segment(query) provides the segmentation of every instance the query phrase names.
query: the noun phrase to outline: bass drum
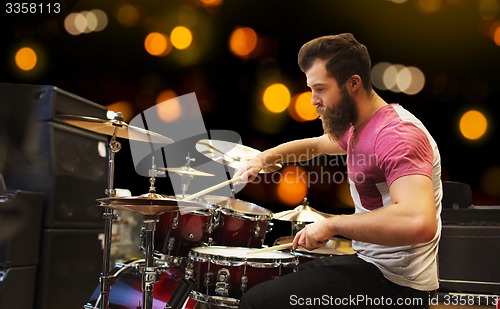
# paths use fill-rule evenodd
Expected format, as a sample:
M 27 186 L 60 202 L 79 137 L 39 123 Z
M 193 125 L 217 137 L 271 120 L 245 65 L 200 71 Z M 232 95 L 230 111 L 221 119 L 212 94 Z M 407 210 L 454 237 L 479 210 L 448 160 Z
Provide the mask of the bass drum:
M 116 281 L 111 287 L 109 299 L 109 309 L 136 309 L 142 301 L 142 275 L 140 270 L 145 264 L 143 259 L 140 260 L 136 260 L 126 264 L 117 264 L 110 275 L 116 276 Z M 164 309 L 179 284 L 184 277 L 186 270 L 182 267 L 169 267 L 167 268 L 162 268 L 159 281 L 155 282 L 153 293 L 153 309 Z M 94 291 L 89 301 L 83 308 L 100 308 L 100 285 Z M 188 297 L 182 308 L 192 309 L 196 308 L 197 302 Z

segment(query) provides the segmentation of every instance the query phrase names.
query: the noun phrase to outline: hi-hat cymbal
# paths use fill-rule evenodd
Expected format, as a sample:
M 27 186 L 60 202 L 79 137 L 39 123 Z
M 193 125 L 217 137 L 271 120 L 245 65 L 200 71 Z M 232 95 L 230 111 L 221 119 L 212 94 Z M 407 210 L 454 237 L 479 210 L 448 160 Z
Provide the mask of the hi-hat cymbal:
M 209 206 L 193 201 L 185 201 L 172 196 L 168 196 L 154 193 L 149 193 L 138 196 L 114 197 L 109 197 L 97 199 L 101 206 L 114 209 L 130 211 L 136 212 L 143 215 L 159 215 L 166 212 L 173 212 L 177 211 L 190 212 L 202 209 L 208 208 Z
M 324 219 L 333 216 L 333 215 L 318 211 L 308 205 L 306 202 L 298 206 L 292 210 L 275 213 L 272 218 L 284 221 L 303 222 L 316 222 Z
M 214 174 L 199 171 L 190 167 L 188 168 L 184 166 L 183 167 L 171 168 L 161 168 L 159 169 L 164 170 L 176 173 L 182 175 L 202 176 L 214 176 Z
M 112 136 L 116 134 L 117 137 L 133 140 L 146 142 L 163 143 L 168 144 L 173 143 L 173 140 L 160 134 L 156 133 L 137 127 L 129 125 L 122 120 L 112 119 L 103 119 L 85 116 L 69 115 L 61 115 L 57 115 L 57 119 L 75 126 L 81 128 L 98 133 Z
M 196 143 L 196 148 L 200 153 L 217 162 L 231 167 L 237 169 L 241 164 L 250 160 L 262 152 L 247 146 L 230 142 L 217 140 L 202 139 Z M 259 173 L 268 173 L 273 172 L 281 168 L 282 164 L 272 164 L 264 167 Z

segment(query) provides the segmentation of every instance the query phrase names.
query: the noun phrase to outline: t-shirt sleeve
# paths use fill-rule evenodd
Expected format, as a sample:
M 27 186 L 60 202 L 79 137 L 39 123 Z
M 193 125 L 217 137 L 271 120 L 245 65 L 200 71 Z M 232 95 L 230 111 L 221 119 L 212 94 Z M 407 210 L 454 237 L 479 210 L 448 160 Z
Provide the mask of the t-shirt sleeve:
M 395 125 L 384 128 L 377 137 L 376 147 L 375 151 L 377 154 L 379 166 L 385 175 L 387 182 L 389 186 L 398 178 L 405 176 L 417 174 L 426 176 L 432 179 L 433 157 L 433 151 L 429 140 L 425 132 L 412 123 L 406 122 L 400 122 Z

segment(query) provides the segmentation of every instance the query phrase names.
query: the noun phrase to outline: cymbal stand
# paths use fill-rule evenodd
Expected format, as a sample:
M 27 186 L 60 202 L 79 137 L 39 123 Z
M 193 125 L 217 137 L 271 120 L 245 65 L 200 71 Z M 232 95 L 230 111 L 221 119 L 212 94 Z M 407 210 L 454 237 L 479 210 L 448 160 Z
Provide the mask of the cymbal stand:
M 156 227 L 156 223 L 159 222 L 159 215 L 144 215 L 143 219 L 144 223 L 145 241 L 146 250 L 145 251 L 145 265 L 142 276 L 142 309 L 153 309 L 153 294 L 154 284 L 158 281 L 159 277 L 155 267 L 154 266 L 153 253 L 154 255 L 154 234 Z
M 100 309 L 107 309 L 109 305 L 109 296 L 112 282 L 111 281 L 110 270 L 112 230 L 112 225 L 113 221 L 116 217 L 112 208 L 105 207 L 104 210 L 103 217 L 105 221 L 104 232 L 104 239 L 103 258 L 102 273 L 100 279 L 101 296 Z M 108 187 L 105 191 L 108 197 L 113 197 L 117 194 L 114 188 L 115 155 L 121 148 L 121 144 L 116 139 L 117 130 L 115 128 L 115 131 L 109 142 L 108 161 Z M 114 120 L 123 120 L 123 117 L 121 113 L 117 113 Z
M 181 198 L 183 199 L 185 198 L 185 194 L 187 193 L 189 185 L 194 176 L 192 175 L 183 174 L 179 176 L 181 176 L 182 190 L 182 194 Z M 188 157 L 187 155 L 186 160 L 185 169 L 188 170 L 190 169 L 190 163 L 193 161 L 195 161 L 195 158 L 191 158 L 188 152 Z
M 159 280 L 159 276 L 154 265 L 154 233 L 156 229 L 156 225 L 159 220 L 159 215 L 144 215 L 143 220 L 144 224 L 143 229 L 143 233 L 145 233 L 145 265 L 142 274 L 142 309 L 153 309 L 153 294 L 154 284 Z M 150 175 L 150 186 L 149 193 L 156 193 L 155 186 L 155 177 L 159 174 L 154 163 L 154 156 L 152 159 L 152 168 L 149 173 Z

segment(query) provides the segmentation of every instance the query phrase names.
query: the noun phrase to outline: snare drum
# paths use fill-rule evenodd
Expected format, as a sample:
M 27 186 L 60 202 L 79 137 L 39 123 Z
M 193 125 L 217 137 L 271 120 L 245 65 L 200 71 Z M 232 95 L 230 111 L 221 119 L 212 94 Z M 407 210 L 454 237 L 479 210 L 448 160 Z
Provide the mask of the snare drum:
M 212 246 L 208 247 L 200 247 L 192 249 L 190 255 L 190 261 L 185 274 L 192 276 L 196 282 L 195 288 L 191 292 L 190 297 L 199 302 L 211 305 L 236 308 L 242 295 L 250 288 L 255 285 L 295 271 L 298 261 L 292 254 L 276 251 L 253 254 L 248 254 L 251 250 L 258 250 L 254 248 Z
M 215 207 L 216 211 L 216 220 L 217 224 L 212 235 L 214 245 L 240 247 L 253 247 L 255 248 L 262 247 L 266 234 L 270 228 L 270 221 L 272 218 L 272 212 L 267 209 L 248 202 L 237 199 L 222 196 L 209 195 L 202 197 L 206 203 Z
M 323 247 L 312 250 L 308 250 L 301 247 L 299 247 L 295 250 L 293 250 L 293 254 L 298 257 L 300 263 L 304 263 L 313 259 L 320 258 L 329 257 L 339 255 L 350 255 L 355 253 L 351 245 L 351 240 L 347 239 L 334 237 L 327 242 Z M 293 242 L 294 236 L 285 236 L 277 239 L 274 243 L 275 245 L 279 245 Z M 292 252 L 290 249 L 285 252 Z
M 145 265 L 144 260 L 137 260 L 124 264 L 118 264 L 110 273 L 117 279 L 110 289 L 109 300 L 109 308 L 118 309 L 125 309 L 136 308 L 142 302 L 142 274 L 140 270 Z M 170 267 L 161 269 L 160 279 L 154 284 L 153 295 L 153 309 L 164 309 L 167 304 L 184 277 L 186 270 L 182 267 Z M 101 304 L 100 285 L 98 285 L 91 296 L 84 308 L 92 309 L 99 308 Z M 193 299 L 187 298 L 182 308 L 196 308 L 197 304 Z
M 213 209 L 200 210 L 180 215 L 180 212 L 166 212 L 160 215 L 159 222 L 157 223 L 154 240 L 155 257 L 161 260 L 170 260 L 171 257 L 178 257 L 187 259 L 189 253 L 192 248 L 206 245 L 213 228 Z

